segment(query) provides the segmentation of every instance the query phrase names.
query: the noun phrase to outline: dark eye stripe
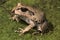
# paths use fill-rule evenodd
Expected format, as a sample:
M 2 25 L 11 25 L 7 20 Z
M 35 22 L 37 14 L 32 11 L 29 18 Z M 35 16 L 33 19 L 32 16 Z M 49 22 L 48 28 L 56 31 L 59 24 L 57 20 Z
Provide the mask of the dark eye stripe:
M 29 10 L 30 15 L 35 15 L 34 12 L 30 11 Z

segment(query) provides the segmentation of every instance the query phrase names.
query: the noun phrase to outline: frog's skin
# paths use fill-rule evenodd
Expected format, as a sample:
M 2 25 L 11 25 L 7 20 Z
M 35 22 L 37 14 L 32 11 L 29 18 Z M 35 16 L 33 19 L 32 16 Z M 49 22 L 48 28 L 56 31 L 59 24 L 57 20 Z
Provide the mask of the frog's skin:
M 31 7 L 21 5 L 21 3 L 18 3 L 18 5 L 12 9 L 12 13 L 15 14 L 11 17 L 14 21 L 15 19 L 18 23 L 20 18 L 21 20 L 25 21 L 28 25 L 29 24 L 28 26 L 24 28 L 25 29 L 19 28 L 22 30 L 18 31 L 21 33 L 19 34 L 24 34 L 24 33 L 29 31 L 31 29 L 36 26 L 38 28 L 36 29 L 42 32 L 40 33 L 44 33 L 44 32 L 48 27 L 48 22 L 46 20 L 45 14 L 41 11 L 33 8 Z M 22 12 L 22 10 L 23 10 L 23 11 Z M 24 10 L 25 10 L 25 11 L 24 12 Z M 19 17 L 19 18 L 18 19 L 18 17 Z

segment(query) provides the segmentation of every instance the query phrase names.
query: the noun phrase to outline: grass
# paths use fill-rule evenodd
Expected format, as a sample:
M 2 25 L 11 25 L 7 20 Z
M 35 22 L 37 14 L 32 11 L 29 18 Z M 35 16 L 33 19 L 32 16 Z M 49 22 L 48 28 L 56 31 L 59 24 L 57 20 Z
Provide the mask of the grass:
M 22 1 L 18 0 L 6 0 L 6 2 L 2 3 L 4 1 L 1 2 L 0 0 L 0 40 L 60 40 L 60 0 L 20 0 Z M 22 36 L 19 36 L 17 32 L 16 34 L 14 31 L 21 27 L 23 28 L 23 27 L 27 26 L 27 24 L 21 21 L 22 22 L 18 23 L 15 21 L 13 21 L 9 20 L 10 15 L 9 15 L 8 11 L 12 9 L 14 5 L 15 6 L 18 2 L 21 2 L 27 5 L 35 7 L 41 9 L 39 10 L 43 10 L 43 11 L 46 15 L 46 19 L 47 17 L 48 21 L 52 23 L 54 28 L 53 31 L 49 31 L 48 33 L 41 36 L 40 34 L 34 35 L 30 35 L 32 34 L 28 33 Z M 5 7 L 7 8 L 5 9 L 2 7 L 1 8 L 1 5 Z M 7 12 L 6 10 L 7 9 Z

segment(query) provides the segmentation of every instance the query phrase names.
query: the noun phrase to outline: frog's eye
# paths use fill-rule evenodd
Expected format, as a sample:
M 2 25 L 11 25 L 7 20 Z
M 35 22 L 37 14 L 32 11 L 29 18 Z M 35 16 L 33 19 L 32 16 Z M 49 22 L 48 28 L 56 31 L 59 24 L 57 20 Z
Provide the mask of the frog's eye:
M 20 11 L 24 12 L 28 11 L 28 9 L 24 7 L 20 7 L 22 8 L 18 8 L 17 10 L 22 10 Z
M 21 11 L 24 12 L 28 11 L 28 9 L 26 8 L 21 7 Z

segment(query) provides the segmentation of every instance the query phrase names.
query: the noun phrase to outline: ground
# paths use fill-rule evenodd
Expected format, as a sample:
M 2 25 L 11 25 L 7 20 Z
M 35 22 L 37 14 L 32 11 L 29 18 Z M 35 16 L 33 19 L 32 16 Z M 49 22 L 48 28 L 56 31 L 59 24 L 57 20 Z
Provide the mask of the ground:
M 36 0 L 38 1 L 34 0 L 20 0 L 22 1 L 18 0 L 9 0 L 3 1 L 5 0 L 1 1 L 0 2 L 0 40 L 60 40 L 60 0 Z M 14 31 L 21 27 L 22 28 L 26 26 L 27 26 L 27 24 L 21 21 L 22 22 L 18 23 L 15 21 L 13 21 L 9 20 L 10 14 L 9 16 L 9 12 L 13 7 L 14 5 L 15 7 L 18 2 L 21 2 L 27 5 L 35 7 L 41 10 L 43 10 L 43 11 L 46 15 L 46 19 L 47 17 L 48 21 L 52 23 L 53 27 L 53 31 L 49 31 L 49 32 L 43 35 L 38 34 L 36 35 L 31 35 L 31 33 L 30 32 L 34 30 L 32 29 L 29 33 L 28 33 L 22 36 L 19 36 L 17 32 L 16 34 Z M 3 7 L 2 8 L 2 6 L 3 6 Z M 6 8 L 3 8 L 4 7 Z

